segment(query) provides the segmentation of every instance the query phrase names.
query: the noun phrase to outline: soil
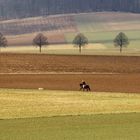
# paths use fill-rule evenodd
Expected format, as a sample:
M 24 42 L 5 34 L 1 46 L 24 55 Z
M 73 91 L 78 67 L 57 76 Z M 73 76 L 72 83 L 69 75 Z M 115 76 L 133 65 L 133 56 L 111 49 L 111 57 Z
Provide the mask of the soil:
M 0 88 L 13 88 L 36 89 L 41 88 L 53 90 L 79 90 L 79 84 L 83 79 L 91 86 L 92 91 L 105 92 L 119 92 L 136 93 L 140 93 L 140 57 L 124 56 L 77 56 L 71 55 L 69 56 L 63 55 L 29 54 L 4 54 L 0 53 Z

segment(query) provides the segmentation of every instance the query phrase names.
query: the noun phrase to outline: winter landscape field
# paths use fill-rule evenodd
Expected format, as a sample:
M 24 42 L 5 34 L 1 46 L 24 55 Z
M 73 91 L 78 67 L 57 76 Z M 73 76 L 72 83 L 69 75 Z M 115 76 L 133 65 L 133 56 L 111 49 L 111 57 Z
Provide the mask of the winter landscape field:
M 75 12 L 69 12 L 61 14 L 63 10 L 59 13 L 55 14 L 44 14 L 40 15 L 39 12 L 32 16 L 28 16 L 32 12 L 24 14 L 22 12 L 18 14 L 13 13 L 13 19 L 9 12 L 2 18 L 5 10 L 3 9 L 4 1 L 0 1 L 0 78 L 0 140 L 139 140 L 140 136 L 140 74 L 140 13 L 131 13 L 130 11 L 138 11 L 138 5 L 130 6 L 127 12 L 122 10 L 107 11 L 99 10 L 97 5 L 96 12 L 90 11 L 80 13 L 79 11 Z M 129 46 L 123 48 L 121 52 L 119 47 L 114 47 L 114 39 L 121 31 L 128 37 L 129 42 Z M 48 44 L 39 51 L 39 48 L 33 44 L 33 40 L 38 33 L 41 33 L 47 37 Z M 81 53 L 78 47 L 73 44 L 74 37 L 81 32 L 88 40 L 88 44 L 81 48 Z M 89 85 L 90 91 L 81 90 L 79 84 L 84 80 Z M 2 44 L 1 35 L 5 36 L 8 41 L 5 48 Z M 43 8 L 40 13 L 44 13 L 48 11 Z M 15 5 L 15 9 L 20 9 L 20 6 Z M 60 8 L 56 6 L 56 12 Z

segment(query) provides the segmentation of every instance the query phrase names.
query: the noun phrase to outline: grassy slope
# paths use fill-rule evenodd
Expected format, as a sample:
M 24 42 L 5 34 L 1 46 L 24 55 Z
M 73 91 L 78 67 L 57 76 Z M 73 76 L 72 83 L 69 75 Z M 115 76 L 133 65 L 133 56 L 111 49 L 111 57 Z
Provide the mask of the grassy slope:
M 102 115 L 76 116 L 55 117 L 47 118 L 34 118 L 26 119 L 4 120 L 0 120 L 0 139 L 3 140 L 94 140 L 139 140 L 140 135 L 139 130 L 140 132 L 140 114 L 133 113 L 133 114 Z
M 0 118 L 4 119 L 9 118 L 22 118 L 31 117 L 52 116 L 73 115 L 98 114 L 103 113 L 115 113 L 134 112 L 140 112 L 140 95 L 138 94 L 128 94 L 102 93 L 98 93 L 84 94 L 83 92 L 61 91 L 52 91 L 24 90 L 2 90 L 1 88 L 0 93 Z
M 122 13 L 103 12 L 99 13 L 95 13 L 79 14 L 71 15 L 70 24 L 76 28 L 78 30 L 72 31 L 66 31 L 63 27 L 63 26 L 59 29 L 60 31 L 51 32 L 51 36 L 48 37 L 51 38 L 55 40 L 60 39 L 65 40 L 69 43 L 71 43 L 74 37 L 77 33 L 77 32 L 81 32 L 85 34 L 88 38 L 90 42 L 95 44 L 90 45 L 90 47 L 86 47 L 83 52 L 84 52 L 84 54 L 114 54 L 118 53 L 119 49 L 114 48 L 113 41 L 113 40 L 118 33 L 123 31 L 128 37 L 130 41 L 130 44 L 127 49 L 123 49 L 125 53 L 131 55 L 136 55 L 140 54 L 140 36 L 139 38 L 140 32 L 140 14 Z M 7 52 L 23 52 L 27 53 L 29 52 L 33 52 L 37 53 L 38 49 L 33 48 L 31 43 L 35 35 L 35 33 L 29 33 L 31 34 L 27 34 L 18 36 L 12 36 L 8 37 L 9 43 L 17 44 L 18 45 L 23 46 L 25 45 L 27 47 L 24 47 L 19 49 L 15 48 L 11 49 L 2 49 L 2 51 Z M 78 54 L 78 48 L 77 51 L 74 49 L 73 45 L 66 45 L 62 45 L 62 47 L 58 47 L 58 45 L 50 45 L 49 49 L 45 49 L 43 52 L 47 53 L 64 54 Z M 43 32 L 48 36 L 49 34 L 45 31 Z M 30 46 L 27 46 L 27 44 L 31 44 Z M 63 35 L 63 39 L 61 38 Z M 70 16 L 69 14 L 68 17 Z M 32 19 L 31 22 L 32 24 Z
M 56 17 L 59 20 L 63 19 L 63 22 L 65 22 L 65 24 L 70 24 L 69 27 L 73 26 L 77 29 L 77 32 L 82 32 L 90 38 L 88 39 L 92 42 L 99 42 L 110 41 L 115 37 L 118 32 L 123 31 L 127 34 L 130 39 L 140 39 L 139 35 L 140 33 L 140 14 L 122 13 L 116 12 L 96 12 L 98 13 L 93 13 L 79 14 L 71 15 L 69 14 L 64 16 L 64 15 Z M 30 44 L 33 38 L 36 34 L 32 32 L 27 33 L 29 34 L 25 34 L 18 36 L 9 36 L 8 39 L 20 43 L 20 39 L 24 46 L 29 40 Z M 51 32 L 51 29 L 49 33 L 51 33 L 52 38 L 54 34 L 56 39 L 56 35 L 57 33 L 60 37 L 60 33 L 66 33 L 66 38 L 68 42 L 72 42 L 71 41 L 76 33 L 72 33 L 76 31 L 67 31 L 67 27 L 66 29 L 64 24 L 64 27 L 63 25 L 57 29 L 55 32 Z M 34 32 L 38 32 L 39 28 L 43 27 L 42 22 L 43 22 L 41 17 L 37 17 L 35 18 L 24 19 L 24 20 L 29 22 L 31 27 L 29 29 L 31 28 L 33 24 L 37 24 L 33 21 L 39 22 L 38 28 L 34 28 Z M 19 25 L 23 25 L 21 23 L 24 21 L 20 20 L 15 20 L 15 23 L 18 23 Z M 8 21 L 9 25 L 13 25 L 14 20 L 10 20 L 12 21 Z M 53 18 L 51 18 L 51 22 L 55 24 Z M 24 32 L 24 28 L 22 28 L 20 33 Z M 45 32 L 43 33 L 47 33 L 46 30 L 42 30 Z M 0 23 L 2 23 L 5 21 L 1 21 Z M 46 34 L 46 35 L 50 35 L 51 34 Z M 67 18 L 69 19 L 67 22 Z M 47 20 L 47 19 L 48 18 L 44 19 Z M 16 27 L 15 30 L 17 29 Z
M 76 24 L 78 28 L 79 32 L 83 32 L 88 38 L 90 42 L 96 43 L 100 43 L 104 44 L 107 48 L 113 47 L 112 42 L 112 41 L 119 32 L 125 32 L 129 39 L 131 43 L 129 47 L 132 48 L 139 48 L 140 42 L 140 36 L 139 38 L 140 30 L 140 21 L 138 17 L 140 16 L 140 15 L 136 14 L 138 15 L 127 13 L 94 13 L 92 14 L 86 14 L 76 15 L 75 18 Z M 75 36 L 75 33 L 67 33 L 66 36 L 68 42 L 70 42 L 73 40 L 73 36 Z

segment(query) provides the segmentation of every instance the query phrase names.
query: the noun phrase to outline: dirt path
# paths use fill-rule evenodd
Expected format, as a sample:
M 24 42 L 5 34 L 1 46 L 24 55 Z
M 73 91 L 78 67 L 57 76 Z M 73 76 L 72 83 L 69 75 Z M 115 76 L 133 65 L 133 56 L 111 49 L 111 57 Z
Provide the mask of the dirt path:
M 40 73 L 0 73 L 0 75 L 51 75 L 49 74 L 56 75 L 81 75 L 79 74 L 84 75 L 117 75 L 118 74 L 118 75 L 122 73 L 107 73 L 108 72 L 105 73 L 101 72 L 103 73 L 99 72 L 84 72 L 86 73 L 82 72 L 42 72 Z

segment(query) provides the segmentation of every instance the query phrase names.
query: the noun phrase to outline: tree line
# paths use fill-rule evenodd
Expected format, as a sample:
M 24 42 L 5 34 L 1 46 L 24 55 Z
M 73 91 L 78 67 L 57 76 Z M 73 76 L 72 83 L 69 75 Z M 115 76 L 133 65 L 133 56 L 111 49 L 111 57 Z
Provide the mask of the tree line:
M 93 12 L 94 11 L 118 11 L 133 12 L 140 13 L 140 0 L 21 0 L 0 0 L 0 18 L 3 19 L 21 18 L 45 15 L 61 14 L 70 13 Z
M 129 44 L 129 40 L 127 36 L 126 37 L 125 33 L 121 32 L 115 37 L 114 41 L 113 39 L 114 45 L 115 47 L 119 47 L 120 49 L 120 54 L 122 51 L 123 47 L 127 47 Z M 88 43 L 88 38 L 83 34 L 81 33 L 79 33 L 74 37 L 73 42 L 72 42 L 75 47 L 79 48 L 79 53 L 81 53 L 82 49 L 82 47 L 86 46 L 87 44 L 88 46 L 89 41 Z M 48 39 L 44 34 L 40 33 L 38 33 L 33 40 L 33 45 L 37 46 L 38 48 L 39 46 L 39 51 L 41 54 L 42 50 L 42 47 L 45 46 L 49 45 Z M 1 33 L 0 34 L 0 48 L 3 47 L 4 47 L 8 46 L 8 42 L 5 36 Z

